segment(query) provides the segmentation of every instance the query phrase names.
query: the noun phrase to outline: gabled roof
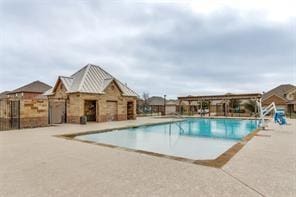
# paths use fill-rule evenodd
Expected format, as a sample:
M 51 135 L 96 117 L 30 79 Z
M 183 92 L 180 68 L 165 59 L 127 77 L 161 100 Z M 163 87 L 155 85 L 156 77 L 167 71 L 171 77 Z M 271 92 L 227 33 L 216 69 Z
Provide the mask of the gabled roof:
M 70 91 L 71 89 L 71 85 L 73 82 L 73 78 L 61 76 L 60 79 L 64 85 L 66 89 Z
M 116 83 L 116 84 L 122 93 L 123 96 L 134 96 L 138 97 L 137 93 L 132 90 L 128 87 L 122 83 L 100 67 L 92 64 L 88 64 L 78 71 L 69 77 L 60 76 L 59 79 L 61 80 L 67 91 L 67 93 L 81 92 L 82 93 L 91 93 L 102 94 L 106 93 L 104 92 L 108 85 L 112 82 Z M 47 92 L 46 95 L 49 95 L 53 93 L 55 88 L 51 89 L 53 90 Z
M 153 96 L 149 98 L 148 97 L 147 101 L 149 105 L 159 105 L 163 106 L 164 104 L 164 98 L 159 96 Z M 167 99 L 169 100 L 166 100 L 165 104 L 168 105 L 178 105 L 178 100 L 171 99 Z
M 35 81 L 33 82 L 28 84 L 14 90 L 8 93 L 9 94 L 19 93 L 23 92 L 38 93 L 43 93 L 50 89 L 52 87 L 40 81 Z
M 167 100 L 166 103 L 166 105 L 178 105 L 178 103 L 179 105 L 178 100 L 176 100 L 170 99 L 172 100 Z
M 164 105 L 164 98 L 162 97 L 155 96 L 148 98 L 147 102 L 148 102 L 149 105 Z
M 263 94 L 262 100 L 264 101 L 265 100 L 273 95 L 275 95 L 283 99 L 284 100 L 288 100 L 285 98 L 285 94 L 286 94 L 291 91 L 291 90 L 296 89 L 296 87 L 294 85 L 288 84 L 284 84 L 279 86 L 278 86 L 267 92 Z

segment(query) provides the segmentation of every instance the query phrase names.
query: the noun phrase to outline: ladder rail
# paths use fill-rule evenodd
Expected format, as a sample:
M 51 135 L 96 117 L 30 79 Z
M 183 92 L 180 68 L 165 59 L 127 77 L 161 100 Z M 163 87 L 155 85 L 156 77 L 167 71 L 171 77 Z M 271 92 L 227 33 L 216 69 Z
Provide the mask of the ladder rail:
M 179 128 L 180 129 L 181 129 L 184 134 L 185 130 L 181 127 L 180 123 L 181 124 L 180 122 L 175 122 L 175 123 Z M 179 123 L 179 124 L 178 125 L 178 123 Z
M 275 105 L 275 104 L 273 101 L 270 105 L 265 108 L 264 107 L 263 114 L 265 116 L 271 112 L 273 110 L 276 112 L 277 111 Z
M 258 107 L 260 112 L 261 126 L 261 127 L 265 128 L 265 126 L 266 126 L 264 117 L 266 117 L 273 109 L 276 114 L 277 110 L 274 102 L 273 102 L 265 108 L 262 107 L 262 100 L 260 97 L 259 101 L 256 101 Z

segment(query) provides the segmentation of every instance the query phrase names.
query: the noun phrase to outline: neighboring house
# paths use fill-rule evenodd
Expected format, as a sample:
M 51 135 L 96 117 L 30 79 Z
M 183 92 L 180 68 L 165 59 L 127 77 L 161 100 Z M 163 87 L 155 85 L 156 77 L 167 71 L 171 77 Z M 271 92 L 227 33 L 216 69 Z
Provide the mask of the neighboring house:
M 166 100 L 165 109 L 166 115 L 169 115 L 176 114 L 178 110 L 178 101 L 176 100 L 168 100 L 167 102 Z
M 137 110 L 139 114 L 152 113 L 157 113 L 162 115 L 166 114 L 167 115 L 176 114 L 178 109 L 178 104 L 177 100 L 164 100 L 164 98 L 162 97 L 157 96 L 153 96 L 149 98 L 148 98 L 146 102 L 148 103 L 146 105 L 145 102 L 143 99 L 138 99 L 137 104 Z
M 142 114 L 143 114 L 149 110 L 150 109 L 145 109 L 145 101 L 143 99 L 139 98 L 137 100 L 137 115 Z
M 9 91 L 3 91 L 5 92 L 1 92 L 0 95 L 0 100 L 3 99 L 9 98 L 8 97 L 8 95 Z
M 137 93 L 115 78 L 110 74 L 98 66 L 89 64 L 84 67 L 69 77 L 60 76 L 52 89 L 44 94 L 48 96 L 49 102 L 49 113 L 50 117 L 49 119 L 50 123 L 61 123 L 65 122 L 70 123 L 79 123 L 82 116 L 86 116 L 88 121 L 92 121 L 101 122 L 117 120 L 125 120 L 136 119 L 136 109 Z
M 279 86 L 263 94 L 262 101 L 262 106 L 266 107 L 267 106 L 271 103 L 274 102 L 277 108 L 283 110 L 288 113 L 295 113 L 296 111 L 296 86 L 289 84 L 284 84 Z
M 33 99 L 39 96 L 42 96 L 43 93 L 47 91 L 52 87 L 40 81 L 35 81 L 33 82 L 16 89 L 12 91 L 11 91 L 7 94 L 9 98 L 14 99 Z
M 153 96 L 147 99 L 149 100 L 147 101 L 149 106 L 150 106 L 150 111 L 153 113 L 160 113 L 162 115 L 166 114 L 165 113 L 165 108 L 164 104 L 165 106 L 165 101 L 163 97 Z
M 40 81 L 35 81 L 33 82 L 9 92 L 1 93 L 0 98 L 0 130 L 16 129 L 23 128 L 44 126 L 48 126 L 48 105 L 47 98 L 41 95 L 46 91 L 52 87 Z

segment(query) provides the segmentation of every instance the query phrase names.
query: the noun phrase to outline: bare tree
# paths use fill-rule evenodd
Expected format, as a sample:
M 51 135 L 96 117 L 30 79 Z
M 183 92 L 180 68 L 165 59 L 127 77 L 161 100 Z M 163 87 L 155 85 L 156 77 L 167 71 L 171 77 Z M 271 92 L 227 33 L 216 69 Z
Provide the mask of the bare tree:
M 144 91 L 142 96 L 145 104 L 146 102 L 147 104 L 149 97 L 149 93 L 145 92 Z
M 143 96 L 142 94 L 143 100 L 143 106 L 144 112 L 147 112 L 149 107 L 148 98 L 149 100 L 149 93 L 147 92 L 143 92 Z

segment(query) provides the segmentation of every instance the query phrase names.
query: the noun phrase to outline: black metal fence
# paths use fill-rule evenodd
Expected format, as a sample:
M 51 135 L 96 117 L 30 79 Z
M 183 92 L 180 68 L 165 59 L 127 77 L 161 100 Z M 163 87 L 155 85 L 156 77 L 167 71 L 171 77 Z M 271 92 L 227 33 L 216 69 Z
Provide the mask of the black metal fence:
M 19 129 L 20 127 L 20 101 L 18 100 L 13 100 L 2 99 L 4 100 L 0 100 L 0 131 L 14 129 Z

